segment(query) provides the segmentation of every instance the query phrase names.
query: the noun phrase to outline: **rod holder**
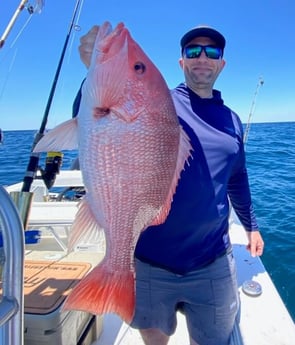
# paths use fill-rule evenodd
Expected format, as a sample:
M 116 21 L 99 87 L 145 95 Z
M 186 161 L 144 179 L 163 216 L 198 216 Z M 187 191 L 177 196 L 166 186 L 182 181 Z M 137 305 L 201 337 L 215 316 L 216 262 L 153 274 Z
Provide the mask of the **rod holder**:
M 18 210 L 21 220 L 22 220 L 24 229 L 28 228 L 27 227 L 30 213 L 33 197 L 33 192 L 26 192 L 12 191 L 14 192 L 10 192 L 10 196 Z

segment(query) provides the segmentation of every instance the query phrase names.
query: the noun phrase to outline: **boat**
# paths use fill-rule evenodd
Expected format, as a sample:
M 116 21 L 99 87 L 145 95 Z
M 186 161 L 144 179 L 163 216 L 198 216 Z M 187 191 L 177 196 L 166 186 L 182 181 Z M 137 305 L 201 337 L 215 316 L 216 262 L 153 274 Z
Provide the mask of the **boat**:
M 4 187 L 0 185 L 0 228 L 2 237 L 0 243 L 0 264 L 2 276 L 1 285 L 2 296 L 0 306 L 0 345 L 120 345 L 144 345 L 139 332 L 125 323 L 116 314 L 95 315 L 85 312 L 63 310 L 64 301 L 72 288 L 102 260 L 105 250 L 105 243 L 103 235 L 92 243 L 78 243 L 72 252 L 68 251 L 68 240 L 79 202 L 83 196 L 84 187 L 80 171 L 76 169 L 58 170 L 52 181 L 46 181 L 41 171 L 29 182 L 29 186 L 24 187 L 24 180 Z M 244 230 L 233 211 L 230 220 L 230 235 L 237 264 L 238 283 L 241 305 L 231 339 L 231 345 L 295 345 L 295 325 L 260 257 L 252 258 L 246 248 L 247 240 Z M 189 345 L 189 339 L 184 316 L 178 312 L 178 325 L 175 333 L 169 341 L 169 345 Z M 50 99 L 39 133 L 41 137 L 45 129 L 46 120 L 54 92 L 50 92 Z M 62 58 L 69 36 L 69 30 L 63 51 Z M 54 191 L 50 188 L 54 182 Z M 61 58 L 58 71 L 61 66 Z M 54 84 L 58 76 L 57 72 Z
M 72 252 L 68 252 L 67 243 L 70 227 L 74 219 L 83 186 L 80 170 L 61 170 L 57 176 L 54 185 L 60 192 L 50 193 L 40 175 L 33 181 L 32 188 L 33 198 L 25 232 L 22 226 L 15 227 L 15 223 L 23 224 L 23 219 L 12 196 L 21 190 L 22 182 L 2 188 L 0 212 L 3 236 L 7 230 L 14 243 L 17 238 L 23 238 L 24 243 L 23 248 L 15 248 L 15 253 L 11 253 L 8 235 L 4 236 L 4 249 L 7 253 L 3 268 L 3 274 L 8 274 L 8 277 L 3 276 L 3 284 L 18 273 L 13 271 L 14 262 L 19 260 L 20 252 L 24 251 L 23 269 L 24 285 L 17 287 L 24 292 L 23 305 L 20 305 L 22 298 L 13 297 L 18 301 L 16 311 L 9 316 L 3 317 L 8 308 L 4 302 L 11 299 L 11 295 L 5 296 L 5 291 L 0 305 L 1 329 L 7 325 L 8 330 L 4 334 L 13 328 L 8 324 L 16 319 L 23 325 L 17 329 L 23 329 L 24 344 L 30 345 L 41 344 L 72 345 L 70 344 L 111 345 L 143 344 L 138 331 L 131 328 L 114 314 L 100 315 L 93 315 L 76 311 L 64 312 L 62 306 L 66 296 L 74 285 L 94 267 L 103 257 L 105 248 L 103 236 L 94 243 L 79 243 Z M 233 212 L 230 222 L 230 234 L 237 265 L 238 282 L 241 305 L 231 341 L 231 345 L 241 344 L 246 345 L 295 345 L 295 328 L 294 323 L 260 258 L 251 256 L 246 249 L 246 234 Z M 181 345 L 189 344 L 188 336 L 183 315 L 179 313 L 177 330 L 168 344 Z M 21 338 L 18 342 L 8 337 L 0 344 L 15 345 L 22 344 Z M 6 215 L 8 203 L 13 209 Z M 7 225 L 10 229 L 5 229 L 3 225 Z M 15 270 L 21 270 L 18 264 Z M 8 216 L 11 220 L 5 221 Z

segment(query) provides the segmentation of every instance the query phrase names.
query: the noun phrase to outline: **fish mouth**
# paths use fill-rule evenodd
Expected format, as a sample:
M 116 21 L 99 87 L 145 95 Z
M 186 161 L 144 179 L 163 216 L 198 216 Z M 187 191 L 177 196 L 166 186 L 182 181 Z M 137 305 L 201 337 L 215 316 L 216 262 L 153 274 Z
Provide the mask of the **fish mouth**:
M 125 27 L 124 23 L 120 23 L 113 29 L 112 25 L 108 22 L 104 22 L 99 29 L 96 39 L 94 47 L 92 59 L 95 65 L 95 60 L 99 57 L 100 60 L 103 61 L 107 58 L 109 59 L 117 54 L 121 49 L 125 41 L 128 34 L 128 30 Z M 115 39 L 117 43 L 115 46 L 113 43 Z
M 91 63 L 89 70 L 90 71 L 87 84 L 89 88 L 90 97 L 93 98 L 92 109 L 92 114 L 95 119 L 109 117 L 116 118 L 121 121 L 129 123 L 135 121 L 145 110 L 140 101 L 142 97 L 133 97 L 133 79 L 140 80 L 144 79 L 147 71 L 146 60 L 141 57 L 145 56 L 134 42 L 128 30 L 123 23 L 118 23 L 114 30 L 109 22 L 105 22 L 100 27 L 97 35 Z M 133 58 L 133 51 L 137 53 Z

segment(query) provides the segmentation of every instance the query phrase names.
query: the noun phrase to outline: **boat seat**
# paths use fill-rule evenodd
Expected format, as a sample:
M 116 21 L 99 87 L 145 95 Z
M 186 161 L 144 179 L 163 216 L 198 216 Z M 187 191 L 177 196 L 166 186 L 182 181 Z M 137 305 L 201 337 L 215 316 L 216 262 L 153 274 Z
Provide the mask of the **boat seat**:
M 51 225 L 71 225 L 75 217 L 77 210 L 78 202 L 74 201 L 72 202 L 33 202 L 32 207 L 30 212 L 29 221 L 30 226 L 38 226 L 50 224 Z
M 50 231 L 53 236 L 62 249 L 66 252 L 67 248 L 63 242 L 59 234 L 56 230 L 56 227 L 63 227 L 65 231 L 67 236 L 69 235 L 69 229 L 72 224 L 78 209 L 78 202 L 75 201 L 71 202 L 33 202 L 32 205 L 29 217 L 28 228 L 33 229 L 45 228 Z

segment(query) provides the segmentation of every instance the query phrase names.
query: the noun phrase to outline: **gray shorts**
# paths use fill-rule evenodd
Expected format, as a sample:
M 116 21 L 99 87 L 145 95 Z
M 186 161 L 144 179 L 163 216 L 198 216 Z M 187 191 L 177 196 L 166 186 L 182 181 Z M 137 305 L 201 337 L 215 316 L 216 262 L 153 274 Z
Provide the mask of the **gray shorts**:
M 236 268 L 234 259 L 232 253 L 224 255 L 205 267 L 188 273 L 184 275 L 179 275 L 158 267 L 152 266 L 136 259 L 136 304 L 134 317 L 131 326 L 138 329 L 155 328 L 161 329 L 166 335 L 172 335 L 176 328 L 176 311 L 179 310 L 185 315 L 190 336 L 200 345 L 227 345 L 232 332 L 239 305 L 239 301 L 236 277 Z

